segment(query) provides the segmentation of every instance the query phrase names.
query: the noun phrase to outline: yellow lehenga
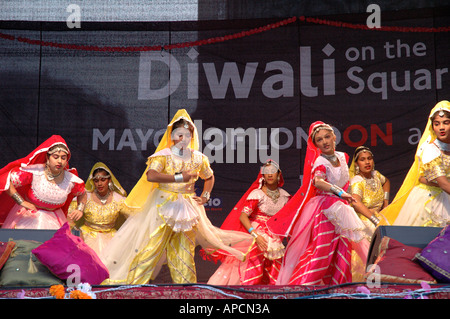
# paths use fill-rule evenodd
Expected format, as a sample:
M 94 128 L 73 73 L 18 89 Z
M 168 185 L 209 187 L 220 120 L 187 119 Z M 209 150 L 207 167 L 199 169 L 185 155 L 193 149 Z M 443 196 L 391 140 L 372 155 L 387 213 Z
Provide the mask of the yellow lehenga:
M 437 112 L 442 110 L 450 112 L 450 102 L 444 100 L 437 103 L 430 113 L 428 122 L 420 141 L 417 149 L 414 162 L 409 171 L 404 181 L 391 204 L 380 212 L 387 218 L 386 222 L 379 224 L 405 226 L 445 226 L 450 220 L 450 195 L 445 192 L 440 188 L 420 183 L 419 178 L 422 176 L 430 181 L 439 176 L 445 176 L 450 179 L 450 157 L 441 152 L 434 142 L 437 138 L 432 126 L 431 117 Z
M 360 196 L 363 204 L 380 220 L 385 218 L 379 213 L 383 207 L 384 199 L 384 194 L 383 185 L 386 181 L 386 177 L 378 171 L 374 170 L 372 173 L 372 178 L 368 180 L 361 176 L 357 175 L 352 177 L 350 185 L 352 194 L 355 194 Z M 366 226 L 367 234 L 369 242 L 375 230 L 375 225 L 366 217 L 358 212 L 358 215 L 363 222 Z
M 386 181 L 386 177 L 376 170 L 371 171 L 372 176 L 369 180 L 356 173 L 356 160 L 355 156 L 352 160 L 349 170 L 350 180 L 350 192 L 359 196 L 362 202 L 379 220 L 386 218 L 380 214 L 380 212 L 384 203 L 384 193 L 383 186 Z M 352 282 L 362 282 L 364 278 L 366 266 L 366 260 L 362 260 L 353 250 L 352 255 Z M 366 217 L 362 214 L 357 212 L 359 217 L 365 226 L 364 232 L 367 239 L 370 242 L 374 233 L 376 226 Z
M 98 162 L 93 167 L 86 182 L 87 199 L 84 211 L 83 217 L 78 226 L 80 232 L 80 236 L 88 246 L 90 246 L 99 256 L 104 247 L 106 247 L 117 231 L 118 225 L 121 215 L 127 217 L 131 211 L 125 205 L 126 192 L 108 167 L 103 162 Z M 95 198 L 95 187 L 93 181 L 93 172 L 99 168 L 105 170 L 110 175 L 111 183 L 112 199 L 104 204 Z
M 195 179 L 185 183 L 152 183 L 147 181 L 146 173 L 150 168 L 159 172 L 172 175 L 183 170 L 189 170 L 197 173 L 203 180 L 212 176 L 213 172 L 205 155 L 198 151 L 198 135 L 194 125 L 188 114 L 185 110 L 179 110 L 169 124 L 167 130 L 154 154 L 149 157 L 146 169 L 141 178 L 130 193 L 125 202 L 128 207 L 139 210 L 137 214 L 132 216 L 123 224 L 101 256 L 110 273 L 110 278 L 103 284 L 145 284 L 156 277 L 163 264 L 167 263 L 174 283 L 195 283 L 197 279 L 194 258 L 194 251 L 197 244 L 210 249 L 223 249 L 241 260 L 245 259 L 245 253 L 231 247 L 242 241 L 253 241 L 253 237 L 248 234 L 236 231 L 227 231 L 213 226 L 207 217 L 204 207 L 199 205 L 192 197 L 195 193 Z M 173 144 L 170 137 L 172 124 L 183 118 L 194 126 L 194 134 L 190 146 L 191 154 L 190 159 L 181 160 L 173 154 L 170 148 Z

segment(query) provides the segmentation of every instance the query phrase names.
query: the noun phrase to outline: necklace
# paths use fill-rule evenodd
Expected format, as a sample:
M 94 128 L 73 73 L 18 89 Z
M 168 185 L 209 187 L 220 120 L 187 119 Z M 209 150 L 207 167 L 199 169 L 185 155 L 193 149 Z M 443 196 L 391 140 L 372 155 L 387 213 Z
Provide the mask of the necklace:
M 172 154 L 173 152 L 174 154 L 175 155 L 180 157 L 184 157 L 183 156 L 184 151 L 175 146 L 171 147 Z
M 446 152 L 450 152 L 450 144 L 446 143 L 443 142 L 438 139 L 436 139 L 435 142 L 436 146 L 442 151 Z
M 339 163 L 339 161 L 335 153 L 334 153 L 331 155 L 326 154 L 322 153 L 321 152 L 321 156 L 322 156 L 329 161 L 330 161 L 331 164 L 335 166 Z
M 109 189 L 107 193 L 105 196 L 101 196 L 98 192 L 99 191 L 95 190 L 96 195 L 102 204 L 105 205 L 107 201 L 110 194 L 110 193 Z
M 51 172 L 48 166 L 46 166 L 46 176 L 49 181 L 53 181 L 54 180 L 61 175 L 64 171 L 65 170 L 63 170 L 57 174 L 56 175 Z
M 360 173 L 359 175 L 364 179 L 368 188 L 374 192 L 378 189 L 378 182 L 372 174 L 372 172 L 370 178 L 365 177 L 364 175 Z
M 268 197 L 269 196 L 274 202 L 278 202 L 277 201 L 280 196 L 280 193 L 278 188 L 274 190 L 270 190 L 270 189 L 266 187 L 266 192 Z
M 171 147 L 172 154 L 183 161 L 183 166 L 185 161 L 189 161 L 191 157 L 191 153 L 189 149 L 179 149 L 178 147 L 174 146 Z

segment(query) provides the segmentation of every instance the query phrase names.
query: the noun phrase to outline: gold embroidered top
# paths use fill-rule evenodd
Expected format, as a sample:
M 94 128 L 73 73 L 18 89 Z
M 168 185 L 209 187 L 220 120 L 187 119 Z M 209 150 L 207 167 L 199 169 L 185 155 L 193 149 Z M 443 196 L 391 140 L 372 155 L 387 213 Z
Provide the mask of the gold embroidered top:
M 124 204 L 125 198 L 120 195 L 116 193 L 113 193 L 113 197 L 110 202 L 103 205 L 95 201 L 91 192 L 87 192 L 88 197 L 84 211 L 84 224 L 81 228 L 82 231 L 87 232 L 108 232 L 115 231 L 115 225 L 118 218 L 121 213 L 128 215 L 128 208 Z
M 208 179 L 214 174 L 210 166 L 208 157 L 197 151 L 191 151 L 191 156 L 189 160 L 184 160 L 174 155 L 159 155 L 150 157 L 148 169 L 152 169 L 160 173 L 173 175 L 185 171 L 189 171 L 198 173 L 198 176 L 203 179 Z M 189 180 L 189 182 L 177 183 L 160 183 L 158 187 L 163 190 L 180 193 L 194 193 L 195 189 L 194 188 L 197 178 Z
M 435 179 L 440 176 L 450 177 L 450 155 L 442 154 L 431 161 L 425 164 L 420 167 L 421 173 L 429 182 Z
M 351 193 L 355 194 L 360 196 L 363 204 L 376 215 L 381 209 L 383 205 L 384 199 L 384 191 L 382 187 L 385 182 L 386 182 L 386 178 L 382 174 L 377 171 L 372 171 L 372 178 L 368 179 L 364 178 L 359 175 L 354 176 L 351 181 Z M 357 214 L 361 217 L 365 217 L 362 214 Z

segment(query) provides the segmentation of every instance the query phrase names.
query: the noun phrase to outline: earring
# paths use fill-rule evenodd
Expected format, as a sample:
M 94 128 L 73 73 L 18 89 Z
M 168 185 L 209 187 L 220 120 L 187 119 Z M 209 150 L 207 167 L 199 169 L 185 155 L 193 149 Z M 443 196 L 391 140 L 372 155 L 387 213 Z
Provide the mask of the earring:
M 356 165 L 355 170 L 356 175 L 358 175 L 360 171 L 359 166 L 357 166 Z
M 113 183 L 111 182 L 108 183 L 108 187 L 112 192 L 113 188 Z

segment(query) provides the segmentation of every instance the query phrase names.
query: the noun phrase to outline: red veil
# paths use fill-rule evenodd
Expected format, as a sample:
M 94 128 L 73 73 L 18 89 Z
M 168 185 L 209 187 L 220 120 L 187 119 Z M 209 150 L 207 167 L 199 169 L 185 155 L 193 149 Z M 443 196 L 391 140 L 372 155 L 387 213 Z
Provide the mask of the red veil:
M 70 159 L 70 151 L 64 139 L 58 135 L 54 135 L 45 141 L 29 154 L 27 156 L 12 162 L 0 169 L 0 225 L 3 224 L 9 212 L 15 203 L 12 198 L 8 195 L 6 191 L 10 186 L 10 175 L 12 171 L 17 170 L 21 167 L 25 167 L 36 164 L 45 164 L 47 160 L 46 155 L 48 150 L 55 145 L 62 144 L 66 146 L 69 151 L 68 160 Z M 25 185 L 16 189 L 22 197 L 25 197 L 31 185 Z M 74 196 L 69 196 L 62 210 L 67 214 L 67 210 Z M 68 163 L 65 169 L 78 176 L 76 169 L 69 169 Z
M 326 124 L 325 123 L 317 120 L 316 122 L 312 123 L 309 130 L 303 175 L 303 183 L 299 189 L 284 207 L 267 221 L 267 226 L 271 232 L 279 236 L 286 237 L 290 236 L 294 225 L 301 214 L 304 206 L 310 198 L 314 197 L 316 193 L 316 189 L 312 184 L 312 176 L 311 176 L 313 165 L 321 152 L 314 144 L 311 136 L 316 127 Z
M 222 225 L 220 229 L 229 230 L 236 230 L 240 231 L 247 232 L 247 231 L 240 221 L 239 218 L 242 212 L 246 202 L 247 198 L 252 191 L 259 188 L 263 187 L 263 176 L 260 169 L 260 171 L 257 178 L 246 192 L 234 207 L 225 220 Z M 284 180 L 280 169 L 278 187 L 282 187 L 284 184 Z M 266 164 L 274 161 L 269 159 Z

